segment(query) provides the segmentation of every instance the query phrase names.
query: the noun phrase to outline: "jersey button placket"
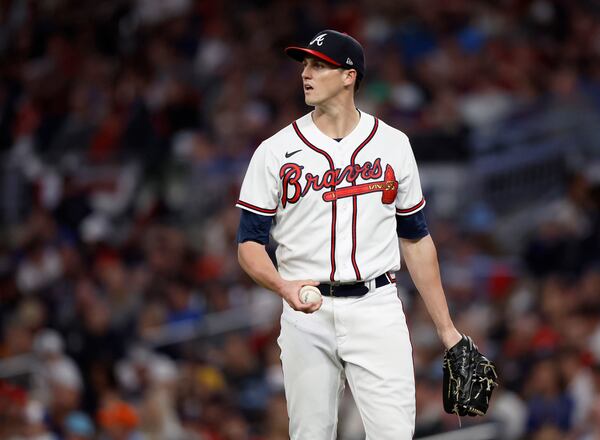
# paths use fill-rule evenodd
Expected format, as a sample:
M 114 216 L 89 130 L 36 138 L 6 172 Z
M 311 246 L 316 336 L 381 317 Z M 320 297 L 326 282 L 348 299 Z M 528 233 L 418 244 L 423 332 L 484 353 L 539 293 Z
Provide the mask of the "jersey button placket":
M 340 279 L 345 280 L 352 280 L 354 276 L 350 260 L 348 256 L 351 254 L 352 246 L 352 197 L 338 199 L 337 208 L 338 206 L 338 218 L 337 233 L 339 245 L 336 250 L 336 259 L 340 268 L 339 275 Z M 349 164 L 350 158 L 344 151 L 338 151 L 336 157 L 336 168 L 343 170 Z M 350 184 L 345 180 L 338 185 L 343 188 Z

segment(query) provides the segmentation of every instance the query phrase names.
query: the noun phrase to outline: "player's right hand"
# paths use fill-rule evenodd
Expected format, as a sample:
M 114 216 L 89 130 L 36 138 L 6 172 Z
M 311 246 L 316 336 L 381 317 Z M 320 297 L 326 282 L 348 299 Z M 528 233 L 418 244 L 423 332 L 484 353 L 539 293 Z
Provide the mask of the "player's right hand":
M 319 282 L 311 280 L 297 280 L 289 281 L 285 280 L 282 285 L 279 292 L 280 296 L 289 304 L 292 309 L 305 313 L 312 313 L 318 310 L 322 304 L 322 300 L 316 303 L 308 303 L 306 304 L 302 303 L 299 296 L 300 290 L 304 285 L 318 286 Z

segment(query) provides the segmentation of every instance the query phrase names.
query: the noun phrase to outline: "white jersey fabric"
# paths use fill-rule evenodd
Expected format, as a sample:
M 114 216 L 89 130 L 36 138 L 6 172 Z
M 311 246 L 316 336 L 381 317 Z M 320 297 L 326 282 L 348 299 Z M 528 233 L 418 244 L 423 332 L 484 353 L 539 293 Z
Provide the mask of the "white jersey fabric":
M 422 209 L 425 203 L 422 193 L 416 162 L 407 135 L 368 114 L 361 112 L 360 121 L 354 130 L 339 142 L 323 134 L 313 122 L 311 113 L 304 116 L 261 143 L 253 155 L 244 179 L 236 206 L 258 214 L 274 216 L 271 235 L 277 244 L 276 256 L 280 275 L 285 279 L 311 279 L 323 282 L 345 283 L 372 279 L 383 273 L 400 269 L 400 257 L 396 229 L 395 215 L 410 215 Z

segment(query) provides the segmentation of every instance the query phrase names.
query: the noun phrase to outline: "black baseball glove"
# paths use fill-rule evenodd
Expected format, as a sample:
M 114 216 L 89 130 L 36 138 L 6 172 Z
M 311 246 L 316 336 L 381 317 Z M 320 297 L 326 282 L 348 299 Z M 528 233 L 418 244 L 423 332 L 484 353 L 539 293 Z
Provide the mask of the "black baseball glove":
M 443 361 L 443 400 L 444 410 L 448 413 L 463 416 L 483 416 L 487 411 L 492 392 L 497 385 L 498 378 L 494 364 L 479 352 L 477 347 L 470 337 L 463 335 L 461 340 L 453 347 L 445 351 Z

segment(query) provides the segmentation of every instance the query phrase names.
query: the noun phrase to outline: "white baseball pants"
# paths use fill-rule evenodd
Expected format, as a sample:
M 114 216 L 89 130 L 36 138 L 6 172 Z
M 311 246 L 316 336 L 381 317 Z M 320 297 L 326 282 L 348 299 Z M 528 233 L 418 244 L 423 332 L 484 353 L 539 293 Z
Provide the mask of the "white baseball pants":
M 338 407 L 347 378 L 365 427 L 367 440 L 407 440 L 413 437 L 415 422 L 415 385 L 411 345 L 401 301 L 398 297 L 395 284 L 388 284 L 377 289 L 373 286 L 365 296 L 356 298 L 333 298 L 324 296 L 321 309 L 312 314 L 297 313 L 285 303 L 281 321 L 281 332 L 278 342 L 280 346 L 288 413 L 290 421 L 289 430 L 291 440 L 335 440 L 337 433 Z

